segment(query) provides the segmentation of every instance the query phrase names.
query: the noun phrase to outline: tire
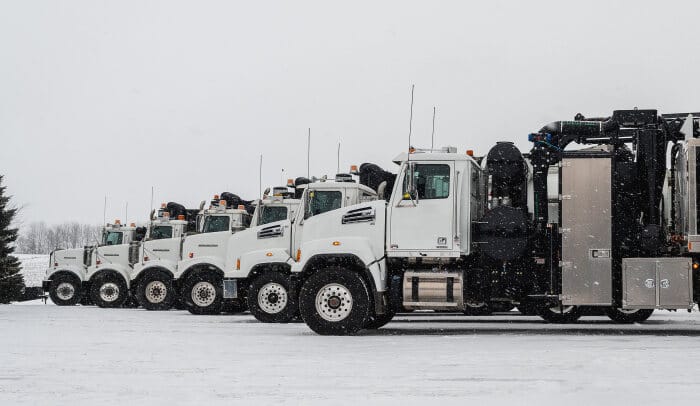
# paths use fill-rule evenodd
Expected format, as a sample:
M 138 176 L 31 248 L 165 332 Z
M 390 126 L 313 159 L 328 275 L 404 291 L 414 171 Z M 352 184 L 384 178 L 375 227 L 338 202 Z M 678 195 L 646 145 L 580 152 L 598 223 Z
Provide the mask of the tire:
M 204 272 L 197 272 L 186 279 L 182 292 L 181 299 L 189 312 L 196 315 L 217 315 L 221 313 L 223 300 L 222 278 L 214 272 L 208 271 Z
M 627 324 L 634 323 L 640 323 L 646 321 L 652 314 L 654 310 L 650 309 L 625 310 L 617 308 L 612 307 L 606 309 L 606 315 L 612 320 L 617 323 L 623 323 Z
M 390 322 L 394 317 L 396 313 L 391 306 L 387 306 L 386 313 L 379 315 L 373 314 L 365 323 L 363 327 L 365 329 L 378 329 L 384 326 Z
M 577 321 L 581 316 L 580 310 L 575 306 L 556 306 L 550 307 L 546 305 L 539 309 L 541 318 L 550 323 L 562 324 L 573 323 Z
M 159 270 L 155 270 L 146 273 L 140 280 L 137 290 L 137 299 L 140 305 L 145 309 L 155 311 L 168 310 L 171 308 L 176 296 L 172 277 L 166 272 Z
M 83 296 L 82 288 L 80 279 L 75 276 L 66 274 L 60 274 L 52 279 L 49 288 L 49 296 L 54 303 L 59 306 L 72 306 L 80 303 Z
M 370 314 L 370 299 L 367 286 L 361 276 L 355 272 L 341 268 L 334 267 L 318 271 L 306 280 L 300 291 L 299 302 L 301 315 L 305 323 L 315 332 L 321 335 L 349 335 L 354 334 L 361 330 L 369 318 Z
M 90 291 L 90 297 L 93 303 L 102 308 L 118 308 L 123 306 L 129 296 L 127 286 L 125 280 L 120 276 L 111 273 L 109 274 L 99 276 L 91 282 Z
M 287 323 L 296 317 L 299 311 L 298 295 L 291 291 L 291 284 L 288 276 L 279 272 L 271 271 L 265 271 L 256 277 L 249 283 L 247 301 L 248 307 L 252 315 L 258 320 L 264 323 Z

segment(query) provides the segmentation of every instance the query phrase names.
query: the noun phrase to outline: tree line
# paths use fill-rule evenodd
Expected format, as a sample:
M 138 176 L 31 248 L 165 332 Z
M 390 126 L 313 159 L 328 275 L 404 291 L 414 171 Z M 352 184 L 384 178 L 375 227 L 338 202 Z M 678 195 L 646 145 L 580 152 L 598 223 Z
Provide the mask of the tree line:
M 79 248 L 88 245 L 94 245 L 99 240 L 100 236 L 101 227 L 97 225 L 82 224 L 75 222 L 69 222 L 53 225 L 48 225 L 43 222 L 34 222 L 22 228 L 16 241 L 16 252 L 24 254 L 47 254 L 57 248 Z

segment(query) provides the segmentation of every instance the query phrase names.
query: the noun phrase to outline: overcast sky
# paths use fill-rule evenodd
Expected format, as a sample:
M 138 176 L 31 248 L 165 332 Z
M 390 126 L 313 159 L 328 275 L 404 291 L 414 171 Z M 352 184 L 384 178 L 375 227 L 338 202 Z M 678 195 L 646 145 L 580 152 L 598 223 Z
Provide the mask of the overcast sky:
M 371 161 L 393 171 L 392 158 L 407 147 L 411 83 L 415 85 L 413 145 L 429 148 L 433 106 L 437 106 L 436 143 L 484 154 L 496 140 L 509 140 L 528 150 L 527 134 L 550 121 L 573 118 L 574 114 L 607 115 L 615 108 L 657 108 L 665 112 L 700 111 L 700 2 L 640 1 L 385 2 L 279 1 L 0 1 L 0 170 L 16 204 L 23 207 L 21 220 L 55 223 L 71 220 L 96 224 L 102 221 L 104 195 L 108 198 L 107 219 L 122 218 L 128 201 L 128 221 L 146 221 L 153 185 L 156 203 L 173 200 L 191 207 L 227 189 L 249 200 L 258 197 L 258 156 L 264 155 L 263 185 L 279 184 L 285 169 L 285 178 L 306 175 L 306 133 L 312 127 L 311 174 L 335 174 L 337 143 L 342 142 L 340 168 Z

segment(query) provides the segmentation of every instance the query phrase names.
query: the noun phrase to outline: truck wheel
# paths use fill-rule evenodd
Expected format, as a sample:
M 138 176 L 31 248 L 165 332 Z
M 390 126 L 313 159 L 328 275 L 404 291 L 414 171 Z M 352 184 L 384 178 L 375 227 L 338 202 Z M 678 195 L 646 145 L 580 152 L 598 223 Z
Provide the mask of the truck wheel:
M 315 273 L 305 282 L 300 292 L 300 309 L 302 318 L 311 329 L 321 335 L 352 335 L 362 329 L 370 314 L 370 300 L 368 291 L 365 281 L 355 272 L 340 268 L 329 268 Z
M 56 305 L 63 306 L 72 306 L 77 304 L 81 301 L 83 294 L 80 280 L 74 276 L 65 274 L 61 274 L 52 279 L 49 288 L 49 295 L 51 299 Z
M 620 323 L 637 323 L 646 321 L 652 314 L 654 310 L 652 309 L 644 309 L 626 310 L 618 308 L 611 307 L 606 309 L 606 313 L 609 318 L 615 322 Z
M 248 288 L 248 306 L 251 313 L 257 320 L 266 323 L 286 323 L 292 320 L 298 312 L 298 308 L 297 295 L 291 292 L 289 277 L 281 273 L 272 271 L 265 271 L 252 280 Z
M 384 326 L 390 322 L 394 318 L 395 314 L 396 314 L 394 310 L 387 307 L 386 312 L 380 315 L 373 314 L 365 323 L 363 327 L 365 329 L 378 329 Z
M 139 283 L 137 291 L 137 298 L 140 305 L 147 310 L 167 310 L 171 308 L 175 295 L 172 278 L 166 273 L 162 271 L 154 271 L 146 274 Z
M 222 278 L 213 272 L 201 272 L 195 274 L 187 279 L 182 294 L 183 302 L 185 303 L 188 311 L 193 314 L 198 315 L 213 315 L 220 314 L 222 310 L 223 293 L 222 288 Z
M 575 306 L 545 306 L 540 309 L 540 317 L 550 323 L 563 324 L 576 322 L 581 316 L 579 308 Z
M 103 276 L 100 276 L 91 283 L 90 292 L 90 296 L 92 300 L 98 307 L 105 308 L 115 308 L 120 307 L 126 302 L 128 295 L 128 290 L 125 281 L 120 277 L 112 274 L 108 274 Z

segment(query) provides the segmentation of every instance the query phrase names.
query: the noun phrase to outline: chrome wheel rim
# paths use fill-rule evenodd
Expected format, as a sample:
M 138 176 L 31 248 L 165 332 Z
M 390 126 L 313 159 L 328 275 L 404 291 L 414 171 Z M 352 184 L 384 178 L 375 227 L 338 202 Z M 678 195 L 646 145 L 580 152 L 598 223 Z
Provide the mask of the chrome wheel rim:
M 103 284 L 100 288 L 99 293 L 100 299 L 106 302 L 113 302 L 119 298 L 119 294 L 120 292 L 119 287 L 116 283 L 108 282 Z
M 271 282 L 264 285 L 260 290 L 258 294 L 258 305 L 263 312 L 270 314 L 276 314 L 282 311 L 286 306 L 288 302 L 288 296 L 286 288 L 280 284 L 273 282 Z
M 329 322 L 338 322 L 343 320 L 349 316 L 352 310 L 353 304 L 353 300 L 352 295 L 348 289 L 344 286 L 336 283 L 332 283 L 326 285 L 320 289 L 316 297 L 315 305 L 316 310 L 320 317 Z
M 195 284 L 191 292 L 191 297 L 194 304 L 199 307 L 207 307 L 213 304 L 216 298 L 216 289 L 212 284 L 208 282 L 203 281 Z
M 57 286 L 56 290 L 56 294 L 58 298 L 65 301 L 70 300 L 75 296 L 75 288 L 72 283 L 66 282 L 62 282 Z
M 164 282 L 160 281 L 151 281 L 146 285 L 145 294 L 147 300 L 151 303 L 156 304 L 161 303 L 165 300 L 167 293 L 167 287 Z

